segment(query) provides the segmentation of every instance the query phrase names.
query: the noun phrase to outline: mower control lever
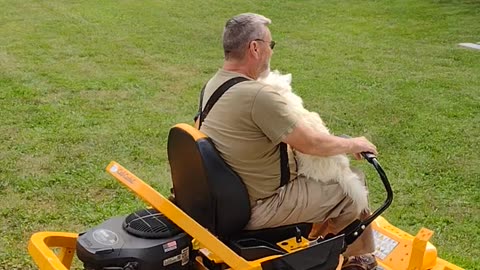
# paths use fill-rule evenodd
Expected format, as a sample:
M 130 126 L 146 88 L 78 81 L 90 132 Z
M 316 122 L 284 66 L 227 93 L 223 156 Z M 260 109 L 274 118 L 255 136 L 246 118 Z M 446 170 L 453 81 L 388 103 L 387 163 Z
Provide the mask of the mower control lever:
M 370 152 L 362 152 L 361 155 L 374 167 L 378 174 L 384 186 L 387 196 L 383 204 L 371 214 L 364 221 L 356 220 L 354 221 L 338 233 L 337 235 L 344 234 L 345 236 L 345 241 L 347 245 L 351 244 L 358 238 L 368 225 L 369 225 L 388 208 L 391 204 L 393 200 L 393 192 L 392 190 L 386 174 L 374 154 Z M 339 137 L 346 138 L 352 138 L 347 135 L 342 135 Z M 333 235 L 329 236 L 333 238 Z M 325 238 L 329 238 L 328 236 Z
M 345 241 L 348 245 L 354 242 L 358 238 L 368 225 L 369 225 L 382 213 L 389 207 L 393 200 L 393 192 L 385 172 L 377 160 L 376 156 L 371 153 L 362 153 L 362 155 L 376 170 L 384 186 L 387 196 L 383 204 L 371 214 L 364 221 L 356 220 L 354 221 L 336 235 L 345 234 Z
M 302 241 L 302 233 L 299 227 L 296 226 L 295 228 L 296 232 L 295 233 L 296 243 L 301 243 Z

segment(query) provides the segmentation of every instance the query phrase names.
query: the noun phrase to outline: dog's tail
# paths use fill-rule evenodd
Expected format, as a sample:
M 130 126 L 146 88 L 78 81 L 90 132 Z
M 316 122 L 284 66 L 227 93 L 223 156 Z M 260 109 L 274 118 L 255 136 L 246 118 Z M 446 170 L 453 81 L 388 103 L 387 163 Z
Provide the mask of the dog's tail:
M 366 186 L 361 181 L 359 176 L 353 172 L 348 168 L 348 171 L 344 175 L 345 178 L 339 181 L 338 182 L 344 192 L 348 197 L 352 199 L 352 200 L 356 206 L 359 213 L 368 208 L 368 192 Z

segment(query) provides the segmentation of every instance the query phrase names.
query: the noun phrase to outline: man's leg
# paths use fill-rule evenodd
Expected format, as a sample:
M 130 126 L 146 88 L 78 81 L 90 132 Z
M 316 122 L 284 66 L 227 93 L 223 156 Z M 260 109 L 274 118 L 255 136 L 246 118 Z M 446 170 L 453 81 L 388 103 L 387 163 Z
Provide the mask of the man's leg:
M 252 216 L 247 228 L 251 230 L 265 228 L 274 227 L 302 222 L 322 223 L 328 220 L 327 231 L 336 233 L 356 219 L 366 217 L 367 213 L 358 213 L 352 200 L 345 196 L 340 186 L 336 182 L 327 183 L 317 182 L 313 180 L 300 177 L 300 178 L 279 189 L 275 195 L 260 202 L 252 208 Z M 363 233 L 347 250 L 346 256 L 370 253 L 374 251 L 374 243 L 372 229 L 368 227 Z
M 354 219 L 358 219 L 362 220 L 368 217 L 369 213 L 366 211 L 359 215 L 353 211 L 348 211 L 346 208 L 346 212 L 342 213 L 339 217 L 331 218 L 322 224 L 324 228 L 320 235 L 324 236 L 330 233 L 336 234 L 342 229 L 349 225 Z M 367 226 L 363 233 L 353 243 L 349 245 L 345 253 L 344 254 L 346 257 L 351 256 L 361 255 L 371 253 L 375 251 L 373 232 L 371 226 Z
M 250 222 L 245 229 L 252 230 L 275 227 L 303 222 L 323 222 L 331 216 L 338 216 L 342 210 L 339 203 L 345 199 L 345 195 L 339 190 L 340 186 L 335 183 L 329 183 L 327 184 L 300 177 L 277 190 L 276 194 L 263 200 L 259 200 L 256 205 L 252 206 L 252 212 Z
M 337 217 L 331 218 L 323 222 L 315 223 L 309 236 L 312 239 L 316 238 L 320 236 L 324 236 L 330 233 L 336 234 L 342 229 L 349 225 L 355 219 L 363 220 L 367 218 L 370 213 L 368 209 L 359 214 L 355 209 L 355 207 L 351 201 L 344 206 L 343 207 L 343 212 Z M 360 255 L 368 253 L 373 253 L 375 249 L 373 233 L 371 226 L 367 226 L 367 227 L 359 238 L 346 249 L 345 256 L 351 256 Z M 364 185 L 366 185 L 365 176 L 361 170 L 352 167 L 352 171 L 357 174 Z

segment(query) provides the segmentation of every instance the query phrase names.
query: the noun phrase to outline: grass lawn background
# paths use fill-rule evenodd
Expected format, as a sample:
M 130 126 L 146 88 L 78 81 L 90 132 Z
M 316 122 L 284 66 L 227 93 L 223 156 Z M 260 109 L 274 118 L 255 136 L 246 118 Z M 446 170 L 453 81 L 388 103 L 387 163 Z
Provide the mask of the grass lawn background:
M 270 28 L 277 43 L 271 67 L 293 74 L 293 88 L 302 96 L 308 109 L 318 111 L 335 134 L 367 135 L 378 147 L 381 162 L 391 179 L 395 194 L 394 203 L 384 216 L 400 228 L 414 235 L 423 226 L 436 231 L 433 240 L 441 257 L 467 269 L 480 269 L 480 92 L 480 51 L 464 50 L 455 45 L 461 42 L 480 42 L 480 1 L 252 1 L 0 1 L 0 187 L 0 269 L 35 269 L 25 248 L 32 232 L 47 230 L 81 232 L 112 216 L 127 214 L 144 205 L 103 171 L 110 160 L 116 160 L 166 195 L 170 186 L 166 149 L 168 129 L 177 122 L 190 122 L 196 109 L 198 93 L 202 85 L 222 65 L 221 33 L 225 21 L 233 15 L 249 11 L 263 14 L 274 21 Z M 369 174 L 372 203 L 377 206 L 383 199 L 380 186 L 372 170 L 366 164 L 356 162 Z

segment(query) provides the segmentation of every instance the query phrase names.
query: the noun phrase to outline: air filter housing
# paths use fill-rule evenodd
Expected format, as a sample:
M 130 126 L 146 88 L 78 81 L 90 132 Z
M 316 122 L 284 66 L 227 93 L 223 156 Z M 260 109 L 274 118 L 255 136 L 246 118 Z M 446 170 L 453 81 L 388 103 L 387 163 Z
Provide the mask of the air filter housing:
M 170 221 L 165 216 L 154 209 L 144 209 L 133 213 L 127 216 L 123 224 L 123 228 L 129 233 L 135 236 L 143 238 L 152 239 L 167 238 L 176 235 L 181 232 L 180 228 Z
M 190 237 L 179 229 L 176 225 L 160 213 L 152 209 L 147 209 L 138 211 L 127 216 L 112 218 L 84 233 L 80 234 L 77 240 L 76 253 L 78 257 L 83 263 L 86 270 L 126 269 L 131 270 L 180 270 L 189 269 L 191 265 L 190 257 L 192 250 Z

